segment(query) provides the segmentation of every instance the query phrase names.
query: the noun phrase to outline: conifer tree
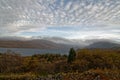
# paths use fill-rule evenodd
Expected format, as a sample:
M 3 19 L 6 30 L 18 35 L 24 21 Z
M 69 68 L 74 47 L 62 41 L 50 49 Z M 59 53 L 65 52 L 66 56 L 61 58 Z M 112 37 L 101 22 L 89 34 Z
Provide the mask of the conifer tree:
M 70 48 L 70 49 L 67 62 L 70 63 L 74 61 L 76 56 L 76 53 L 74 49 L 72 48 Z

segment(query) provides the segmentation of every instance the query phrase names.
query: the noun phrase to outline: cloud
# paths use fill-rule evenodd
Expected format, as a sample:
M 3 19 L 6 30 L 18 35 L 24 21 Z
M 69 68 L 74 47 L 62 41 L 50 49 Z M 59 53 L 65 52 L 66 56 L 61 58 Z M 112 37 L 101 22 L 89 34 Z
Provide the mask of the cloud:
M 76 26 L 78 30 L 79 30 L 76 34 L 75 31 L 71 31 L 70 34 L 77 35 L 76 37 L 79 37 L 79 32 L 80 31 L 85 33 L 87 34 L 83 34 L 84 36 L 93 36 L 92 32 L 91 31 L 91 35 L 88 34 L 89 30 L 87 33 L 84 29 L 83 31 L 83 28 L 93 29 L 91 30 L 93 31 L 97 29 L 99 29 L 98 33 L 97 30 L 95 33 L 99 35 L 99 32 L 103 32 L 105 33 L 101 36 L 109 36 L 118 35 L 119 30 L 115 33 L 111 31 L 113 29 L 115 30 L 120 29 L 119 27 L 120 25 L 120 0 L 0 0 L 0 34 L 4 36 L 12 35 L 18 35 L 27 32 L 38 32 L 45 31 L 45 28 L 47 31 L 49 27 L 66 27 L 66 25 L 69 29 L 73 29 L 72 28 L 71 26 L 75 27 Z M 59 31 L 61 35 L 60 36 L 64 35 L 62 34 L 68 35 L 68 33 L 64 31 Z M 110 29 L 110 31 L 112 32 L 107 32 L 103 30 L 107 29 L 105 28 Z M 51 33 L 57 32 L 58 28 L 55 32 L 55 30 Z

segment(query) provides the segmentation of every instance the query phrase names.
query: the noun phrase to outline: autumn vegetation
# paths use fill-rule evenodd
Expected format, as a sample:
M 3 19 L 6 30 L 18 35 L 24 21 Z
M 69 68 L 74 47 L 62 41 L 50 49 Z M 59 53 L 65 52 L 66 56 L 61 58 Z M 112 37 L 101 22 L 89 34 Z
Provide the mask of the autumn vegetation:
M 31 56 L 21 56 L 21 55 L 11 51 L 7 51 L 6 53 L 0 53 L 0 80 L 120 80 L 120 50 L 118 49 L 79 49 L 75 51 L 72 47 L 69 52 L 69 55 L 51 54 L 35 54 Z

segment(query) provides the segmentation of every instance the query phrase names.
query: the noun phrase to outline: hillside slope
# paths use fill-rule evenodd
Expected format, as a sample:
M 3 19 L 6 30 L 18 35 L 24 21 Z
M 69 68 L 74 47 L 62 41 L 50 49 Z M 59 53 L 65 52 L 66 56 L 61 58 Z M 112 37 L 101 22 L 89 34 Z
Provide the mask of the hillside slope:
M 7 40 L 9 41 L 5 40 L 7 41 L 4 40 L 0 40 L 0 47 L 5 48 L 34 48 L 47 49 L 57 49 L 62 48 L 66 48 L 69 46 L 62 44 L 58 44 L 51 41 L 43 40 L 30 40 L 26 41 L 12 40 Z
M 119 47 L 120 49 L 120 44 L 115 43 L 107 41 L 98 41 L 100 42 L 96 42 L 92 44 L 91 43 L 88 47 L 87 45 L 87 48 L 118 48 Z

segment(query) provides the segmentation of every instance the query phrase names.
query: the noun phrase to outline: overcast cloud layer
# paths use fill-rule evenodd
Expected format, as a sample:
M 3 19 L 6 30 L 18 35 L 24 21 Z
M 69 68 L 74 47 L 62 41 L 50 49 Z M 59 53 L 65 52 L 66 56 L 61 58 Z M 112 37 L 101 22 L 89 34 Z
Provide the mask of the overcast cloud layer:
M 120 0 L 0 0 L 0 36 L 22 36 L 26 37 L 35 36 L 54 36 L 67 38 L 84 39 L 92 39 L 97 38 L 97 39 L 101 38 L 106 39 L 112 39 L 120 41 Z

